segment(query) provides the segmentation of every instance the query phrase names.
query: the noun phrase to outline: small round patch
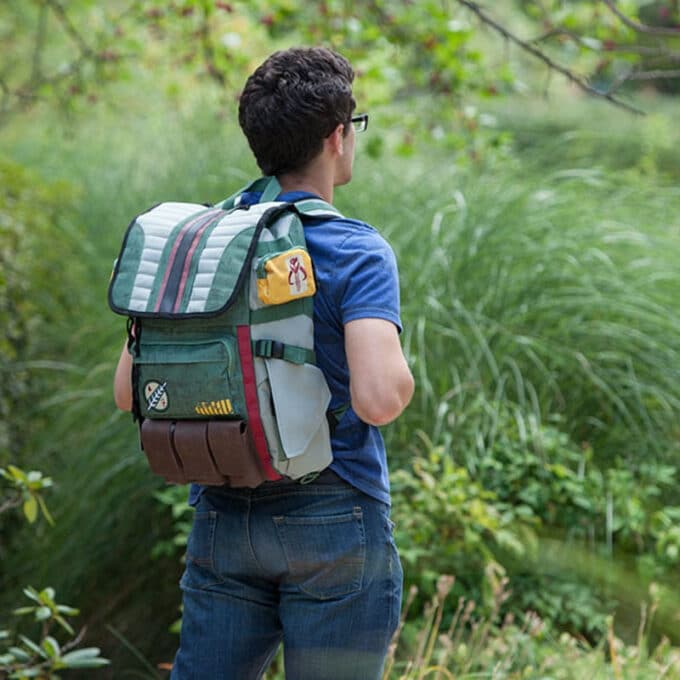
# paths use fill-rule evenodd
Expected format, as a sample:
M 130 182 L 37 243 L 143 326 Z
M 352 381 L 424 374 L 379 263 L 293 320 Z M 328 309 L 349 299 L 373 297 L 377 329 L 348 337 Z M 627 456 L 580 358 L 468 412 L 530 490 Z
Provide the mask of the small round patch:
M 144 387 L 144 394 L 146 401 L 147 410 L 150 411 L 154 410 L 160 412 L 167 410 L 169 403 L 167 392 L 167 382 L 160 383 L 154 379 L 146 383 Z

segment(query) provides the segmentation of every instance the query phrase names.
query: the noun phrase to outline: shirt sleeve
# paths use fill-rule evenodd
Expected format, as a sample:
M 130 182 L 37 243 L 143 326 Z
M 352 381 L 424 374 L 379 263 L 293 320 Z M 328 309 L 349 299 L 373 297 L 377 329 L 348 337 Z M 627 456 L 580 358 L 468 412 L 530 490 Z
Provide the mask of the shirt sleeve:
M 344 285 L 341 292 L 340 305 L 341 318 L 343 325 L 353 320 L 364 318 L 379 318 L 392 322 L 401 333 L 399 285 L 398 269 L 395 255 L 388 243 L 374 229 L 367 229 L 349 236 L 342 245 L 339 255 L 339 263 Z

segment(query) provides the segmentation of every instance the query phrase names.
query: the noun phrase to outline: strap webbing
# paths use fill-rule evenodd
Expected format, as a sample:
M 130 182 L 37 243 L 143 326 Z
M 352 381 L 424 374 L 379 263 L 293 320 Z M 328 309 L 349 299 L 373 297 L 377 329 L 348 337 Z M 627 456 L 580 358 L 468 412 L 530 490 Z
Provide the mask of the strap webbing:
M 264 358 L 273 358 L 282 359 L 298 365 L 307 363 L 312 364 L 316 364 L 316 359 L 314 351 L 306 348 L 268 339 L 253 340 L 253 355 Z
M 275 201 L 281 192 L 281 187 L 276 177 L 265 176 L 257 179 L 245 186 L 223 201 L 215 206 L 225 210 L 229 210 L 238 205 L 240 197 L 244 192 L 261 192 L 260 202 Z M 295 202 L 295 206 L 301 214 L 311 217 L 340 217 L 344 216 L 334 206 L 318 198 L 308 198 Z
M 260 415 L 256 381 L 251 349 L 250 327 L 246 326 L 237 326 L 237 338 L 243 378 L 244 392 L 248 417 L 248 423 L 263 471 L 268 480 L 276 480 L 281 478 L 272 465 Z
M 298 211 L 304 215 L 311 217 L 343 217 L 343 215 L 332 205 L 320 199 L 311 198 L 297 201 L 294 204 Z
M 229 210 L 238 205 L 242 194 L 248 192 L 262 192 L 261 202 L 273 201 L 277 197 L 281 190 L 280 184 L 276 178 L 266 176 L 257 179 L 243 187 L 223 201 L 215 205 L 223 210 Z

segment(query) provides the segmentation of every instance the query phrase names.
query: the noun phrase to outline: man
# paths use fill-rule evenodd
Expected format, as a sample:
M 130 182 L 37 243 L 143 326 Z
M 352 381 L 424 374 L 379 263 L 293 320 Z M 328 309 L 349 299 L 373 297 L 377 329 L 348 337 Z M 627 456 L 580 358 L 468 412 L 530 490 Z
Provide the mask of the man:
M 193 486 L 190 501 L 197 509 L 187 548 L 187 565 L 181 583 L 184 595 L 181 641 L 171 676 L 174 680 L 247 680 L 260 678 L 283 641 L 286 676 L 289 680 L 370 680 L 380 677 L 390 639 L 398 623 L 401 601 L 402 573 L 389 519 L 389 487 L 385 448 L 378 427 L 397 418 L 412 398 L 414 383 L 400 346 L 399 290 L 396 264 L 392 249 L 372 227 L 358 220 L 305 218 L 305 235 L 314 266 L 317 291 L 314 301 L 315 352 L 332 394 L 331 410 L 350 404 L 333 431 L 333 464 L 313 482 L 304 484 L 290 480 L 264 483 L 255 489 Z M 357 129 L 365 128 L 367 116 L 353 116 L 355 105 L 351 89 L 354 73 L 345 58 L 325 48 L 298 48 L 274 53 L 250 76 L 240 99 L 239 121 L 263 174 L 277 177 L 282 190 L 278 200 L 292 201 L 316 196 L 332 204 L 334 188 L 351 180 Z M 119 408 L 131 409 L 130 356 L 124 349 L 116 374 L 114 392 Z M 260 194 L 245 192 L 240 204 L 257 203 Z

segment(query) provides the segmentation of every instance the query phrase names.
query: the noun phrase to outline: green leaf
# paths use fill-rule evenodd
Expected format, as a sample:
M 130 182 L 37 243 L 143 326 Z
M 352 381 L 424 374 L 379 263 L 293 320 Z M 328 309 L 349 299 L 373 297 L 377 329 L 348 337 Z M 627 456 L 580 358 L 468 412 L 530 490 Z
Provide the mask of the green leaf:
M 16 615 L 25 615 L 30 614 L 36 611 L 37 608 L 32 606 L 27 606 L 19 608 L 18 608 L 12 611 Z
M 26 651 L 16 646 L 11 646 L 8 651 L 20 662 L 23 663 L 29 662 L 31 657 Z
M 43 515 L 50 525 L 52 526 L 56 525 L 52 517 L 42 496 L 37 496 L 38 502 Z
M 34 471 L 29 471 L 27 475 L 27 482 L 31 485 L 36 482 L 38 482 L 42 479 L 42 475 L 43 474 L 38 471 L 32 470 Z
M 50 618 L 52 614 L 52 612 L 50 608 L 46 606 L 43 606 L 36 609 L 35 613 L 35 617 L 37 621 L 44 621 Z
M 58 615 L 56 616 L 55 617 L 55 621 L 71 635 L 74 635 L 74 631 L 70 624 L 62 617 Z
M 30 495 L 28 499 L 24 502 L 23 507 L 23 511 L 25 516 L 29 523 L 33 524 L 36 521 L 38 513 L 38 503 L 34 495 Z
M 109 664 L 109 660 L 99 656 L 101 649 L 94 647 L 75 650 L 64 655 L 61 659 L 61 663 L 70 668 L 89 668 L 102 667 Z
M 42 669 L 38 668 L 31 668 L 27 669 L 21 669 L 13 673 L 9 676 L 10 680 L 24 680 L 27 678 L 37 678 L 44 677 L 44 673 Z M 54 680 L 55 675 L 50 677 Z
M 54 604 L 54 600 L 56 593 L 55 589 L 51 587 L 47 587 L 40 592 L 40 597 L 41 601 L 47 603 Z
M 37 590 L 30 586 L 23 589 L 25 596 L 39 604 L 43 604 L 41 600 L 40 595 Z
M 40 646 L 30 639 L 23 635 L 18 636 L 26 646 L 30 650 L 40 657 L 47 658 L 46 652 Z
M 101 651 L 100 648 L 94 647 L 88 647 L 75 650 L 67 653 L 63 655 L 62 660 L 69 661 L 99 657 Z
M 68 616 L 75 616 L 79 614 L 81 610 L 65 605 L 57 605 L 56 610 L 60 613 L 64 614 Z
M 50 659 L 54 659 L 60 656 L 61 650 L 60 646 L 57 640 L 51 636 L 47 636 L 42 642 L 42 647 L 45 651 Z
M 12 465 L 8 465 L 8 469 L 13 479 L 17 481 L 23 482 L 27 482 L 27 477 L 25 473 L 21 469 L 16 467 Z

